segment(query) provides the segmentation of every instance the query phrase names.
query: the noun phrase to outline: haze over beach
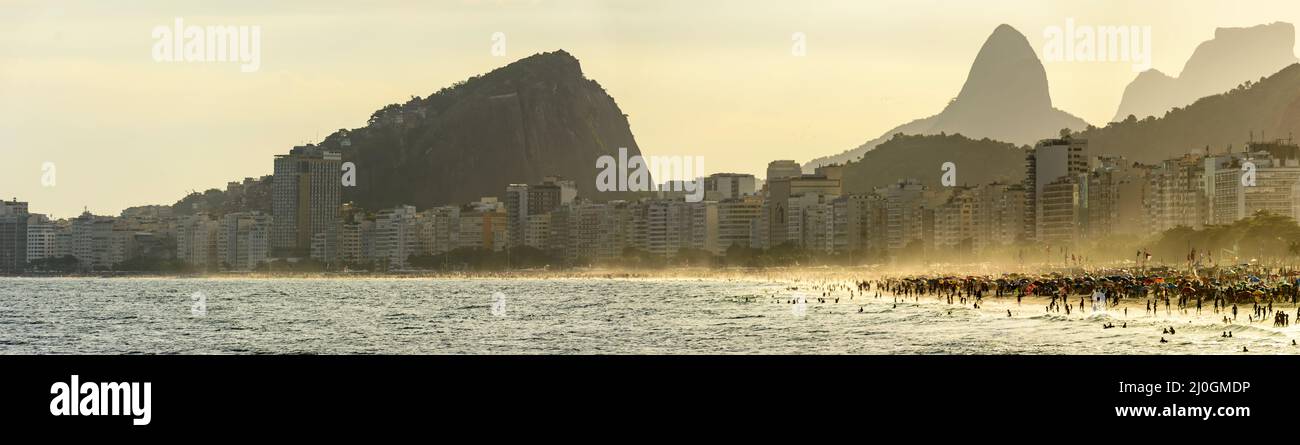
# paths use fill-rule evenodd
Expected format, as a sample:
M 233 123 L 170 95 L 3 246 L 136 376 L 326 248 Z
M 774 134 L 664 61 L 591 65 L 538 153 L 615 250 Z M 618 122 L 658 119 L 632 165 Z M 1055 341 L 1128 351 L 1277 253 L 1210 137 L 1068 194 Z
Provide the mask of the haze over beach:
M 375 5 L 359 12 L 350 5 L 309 2 L 141 2 L 109 5 L 86 2 L 10 1 L 1 19 L 0 82 L 0 193 L 33 203 L 30 211 L 71 218 L 83 210 L 112 215 L 129 206 L 173 203 L 189 192 L 222 187 L 229 181 L 270 174 L 270 158 L 302 143 L 317 142 L 337 129 L 363 127 L 371 111 L 417 94 L 421 96 L 533 54 L 563 49 L 581 59 L 583 71 L 617 100 L 644 154 L 704 156 L 707 171 L 749 173 L 761 176 L 769 159 L 792 159 L 802 162 L 851 149 L 905 122 L 935 114 L 959 92 L 981 45 L 1001 23 L 1019 30 L 1042 60 L 1046 27 L 1064 27 L 1068 18 L 1080 25 L 1150 26 L 1153 69 L 1176 78 L 1199 44 L 1214 38 L 1216 28 L 1300 21 L 1300 9 L 1287 1 L 1222 2 L 1206 1 L 943 2 L 927 1 L 829 2 L 718 2 L 478 1 Z M 236 24 L 261 27 L 261 62 L 258 71 L 245 73 L 233 64 L 156 63 L 151 57 L 151 30 L 180 16 L 193 25 Z M 1043 61 L 1053 106 L 1099 126 L 1114 118 L 1124 90 L 1136 76 L 1129 62 L 1074 63 Z M 58 165 L 57 186 L 42 187 L 42 164 Z M 806 56 L 791 56 L 792 34 L 806 34 Z M 507 51 L 499 58 L 490 52 L 494 32 L 506 35 Z

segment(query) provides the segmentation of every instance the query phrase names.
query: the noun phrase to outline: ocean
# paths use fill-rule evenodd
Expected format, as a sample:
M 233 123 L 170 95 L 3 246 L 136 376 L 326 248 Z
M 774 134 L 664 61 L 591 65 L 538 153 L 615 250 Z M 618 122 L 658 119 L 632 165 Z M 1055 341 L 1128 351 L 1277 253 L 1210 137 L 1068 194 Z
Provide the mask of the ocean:
M 0 353 L 7 354 L 1235 354 L 1292 354 L 1300 351 L 1292 342 L 1300 333 L 1296 327 L 1274 327 L 1272 321 L 1248 323 L 1249 306 L 1241 309 L 1238 321 L 1227 324 L 1207 305 L 1198 316 L 1194 310 L 1147 313 L 1142 301 L 1104 312 L 1045 313 L 1046 301 L 986 298 L 980 309 L 923 296 L 919 300 L 849 294 L 840 289 L 821 301 L 823 290 L 808 282 L 757 279 L 609 278 L 490 278 L 486 279 L 410 278 L 0 278 Z M 1294 306 L 1276 308 L 1294 313 Z M 1161 333 L 1172 326 L 1176 334 Z

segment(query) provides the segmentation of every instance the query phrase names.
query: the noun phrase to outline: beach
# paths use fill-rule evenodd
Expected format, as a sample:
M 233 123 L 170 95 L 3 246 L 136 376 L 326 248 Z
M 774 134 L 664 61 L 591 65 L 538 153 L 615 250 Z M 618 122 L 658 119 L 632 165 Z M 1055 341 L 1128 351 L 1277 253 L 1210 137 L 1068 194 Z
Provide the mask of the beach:
M 624 276 L 417 278 L 0 278 L 0 354 L 769 354 L 1294 354 L 1298 328 L 1273 326 L 1272 320 L 1247 322 L 1250 306 L 1245 306 L 1235 322 L 1225 323 L 1207 302 L 1198 315 L 1194 308 L 1145 312 L 1145 300 L 1129 299 L 1104 311 L 1047 311 L 1049 297 L 981 297 L 979 306 L 930 295 L 896 296 L 886 292 L 847 290 L 856 282 L 842 271 L 754 272 L 708 277 Z M 1278 303 L 1274 309 L 1295 313 L 1295 305 Z M 203 301 L 203 313 L 196 312 L 197 294 Z

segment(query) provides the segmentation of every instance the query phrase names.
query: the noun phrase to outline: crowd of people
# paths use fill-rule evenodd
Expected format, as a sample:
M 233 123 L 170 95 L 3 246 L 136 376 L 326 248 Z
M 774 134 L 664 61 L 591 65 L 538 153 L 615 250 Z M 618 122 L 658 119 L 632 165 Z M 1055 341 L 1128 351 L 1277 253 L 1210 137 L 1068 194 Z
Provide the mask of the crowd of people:
M 1032 297 L 1043 303 L 1042 309 L 1047 313 L 1078 314 L 1113 311 L 1127 319 L 1129 306 L 1145 307 L 1145 316 L 1165 318 L 1177 313 L 1183 315 L 1221 314 L 1224 325 L 1236 324 L 1242 314 L 1249 323 L 1261 323 L 1272 317 L 1274 327 L 1289 327 L 1293 314 L 1281 307 L 1287 306 L 1300 315 L 1300 271 L 1253 269 L 1179 271 L 1166 269 L 1136 273 L 1125 270 L 1098 271 L 1090 273 L 1051 273 L 1038 275 L 964 276 L 892 276 L 848 282 L 824 281 L 812 285 L 822 294 L 814 300 L 819 303 L 838 302 L 845 296 L 849 303 L 860 297 L 880 298 L 884 295 L 892 296 L 895 306 L 910 299 L 917 303 L 923 297 L 979 309 L 985 298 L 1014 298 L 1017 305 Z M 1163 330 L 1160 342 L 1165 344 L 1177 332 L 1172 325 Z M 1127 320 L 1118 326 L 1113 321 L 1103 320 L 1102 329 L 1128 328 Z M 1232 338 L 1231 330 L 1224 330 L 1222 337 Z M 1007 309 L 1007 317 L 1013 317 L 1012 309 Z
M 1215 313 L 1224 313 L 1227 321 L 1237 320 L 1241 305 L 1251 304 L 1253 313 L 1247 317 L 1252 324 L 1273 316 L 1276 326 L 1289 326 L 1290 314 L 1273 309 L 1274 304 L 1296 305 L 1300 298 L 1297 288 L 1300 283 L 1300 274 L 1289 272 L 1282 274 L 1235 274 L 1214 276 L 1195 273 L 1181 273 L 1167 270 L 1160 273 L 1134 274 L 1123 271 L 1112 271 L 1108 274 L 1063 275 L 1059 273 L 1037 276 L 1006 275 L 997 277 L 983 276 L 921 276 L 893 277 L 855 282 L 859 290 L 875 288 L 899 296 L 934 296 L 952 302 L 979 304 L 985 296 L 1014 297 L 1019 304 L 1027 296 L 1046 297 L 1045 311 L 1071 313 L 1091 305 L 1093 311 L 1120 306 L 1123 301 L 1145 301 L 1146 315 L 1170 314 L 1174 311 L 1201 314 L 1207 307 Z

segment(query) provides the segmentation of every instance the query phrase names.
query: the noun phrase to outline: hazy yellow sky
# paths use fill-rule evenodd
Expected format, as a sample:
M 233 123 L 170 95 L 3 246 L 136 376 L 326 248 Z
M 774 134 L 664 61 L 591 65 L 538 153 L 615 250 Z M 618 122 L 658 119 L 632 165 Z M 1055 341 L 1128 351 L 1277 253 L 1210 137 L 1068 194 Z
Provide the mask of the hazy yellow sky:
M 374 109 L 443 87 L 537 52 L 565 49 L 581 60 L 585 75 L 600 82 L 628 115 L 636 139 L 646 154 L 704 155 L 706 170 L 758 173 L 772 159 L 808 159 L 852 148 L 903 122 L 937 113 L 957 93 L 981 44 L 998 24 L 1007 23 L 1024 33 L 1042 55 L 1045 26 L 1063 26 L 1068 17 L 1084 25 L 1135 25 L 1152 27 L 1153 67 L 1176 76 L 1197 44 L 1212 37 L 1215 28 L 1300 20 L 1300 3 L 1293 1 L 952 1 L 930 0 L 870 1 L 557 1 L 553 0 L 412 2 L 180 1 L 108 2 L 4 0 L 0 26 L 0 197 L 31 201 L 32 211 L 72 217 L 85 206 L 97 214 L 114 214 L 131 205 L 171 204 L 191 190 L 223 188 L 227 181 L 271 173 L 272 156 L 337 129 L 361 127 Z M 157 63 L 151 56 L 154 26 L 171 24 L 176 16 L 191 25 L 252 25 L 261 26 L 261 68 L 245 74 L 233 63 Z M 1135 76 L 1129 63 L 1050 63 L 1045 63 L 1055 105 L 1095 124 L 1104 124 L 1116 110 L 1124 86 Z M 807 35 L 807 56 L 791 56 L 791 36 L 798 31 Z M 493 57 L 491 36 L 498 31 L 506 34 L 506 57 Z M 56 186 L 42 187 L 42 162 L 56 164 Z

